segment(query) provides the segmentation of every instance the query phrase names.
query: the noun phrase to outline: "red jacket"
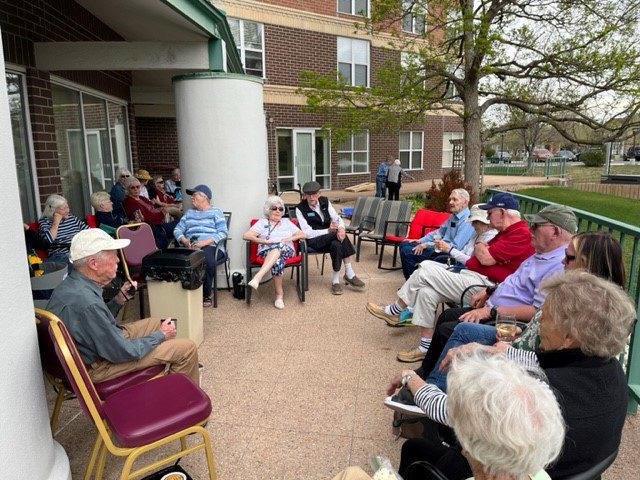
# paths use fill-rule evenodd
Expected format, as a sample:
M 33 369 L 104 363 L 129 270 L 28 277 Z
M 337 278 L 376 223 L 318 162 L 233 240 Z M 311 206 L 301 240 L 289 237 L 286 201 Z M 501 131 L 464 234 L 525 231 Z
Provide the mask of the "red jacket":
M 145 222 L 151 224 L 162 224 L 165 220 L 165 214 L 160 210 L 155 207 L 151 201 L 141 196 L 137 200 L 127 194 L 123 203 L 123 207 L 129 219 L 134 221 L 135 217 L 135 211 L 140 210 Z

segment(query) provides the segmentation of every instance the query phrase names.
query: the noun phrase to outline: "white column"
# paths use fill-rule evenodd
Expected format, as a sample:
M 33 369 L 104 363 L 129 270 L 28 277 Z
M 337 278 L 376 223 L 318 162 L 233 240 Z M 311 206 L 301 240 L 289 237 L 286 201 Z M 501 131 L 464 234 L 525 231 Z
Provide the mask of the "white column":
M 0 454 L 3 478 L 64 480 L 71 479 L 69 461 L 63 448 L 53 440 L 50 428 L 41 366 L 40 362 L 28 271 L 26 257 L 11 127 L 4 67 L 4 57 L 0 49 L 0 167 L 5 179 L 3 186 L 3 209 L 2 234 L 0 238 L 0 263 L 2 270 L 0 277 L 0 303 L 2 310 L 2 335 L 0 355 L 0 397 L 3 403 L 0 409 Z
M 263 105 L 263 88 L 261 80 L 250 76 L 234 74 L 207 72 L 208 73 L 174 76 L 175 100 L 179 153 L 183 192 L 187 188 L 200 184 L 207 184 L 213 191 L 213 204 L 222 210 L 232 212 L 229 247 L 232 270 L 243 270 L 245 250 L 242 234 L 249 228 L 249 219 L 262 216 L 262 208 L 268 193 L 268 172 L 267 135 Z M 189 204 L 189 197 L 185 195 L 185 209 Z

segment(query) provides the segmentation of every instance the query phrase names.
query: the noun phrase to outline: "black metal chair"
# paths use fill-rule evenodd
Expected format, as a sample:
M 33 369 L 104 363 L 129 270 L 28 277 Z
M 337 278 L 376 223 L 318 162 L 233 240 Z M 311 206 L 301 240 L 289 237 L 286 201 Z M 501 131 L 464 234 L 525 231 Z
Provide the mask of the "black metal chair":
M 583 472 L 577 474 L 561 477 L 555 477 L 559 480 L 600 480 L 602 475 L 614 462 L 618 453 L 617 448 L 613 453 L 598 463 L 593 466 L 589 469 Z
M 227 256 L 226 257 L 224 262 L 225 274 L 227 286 L 227 291 L 231 291 L 230 280 L 230 258 L 228 253 L 227 242 L 229 236 L 216 244 L 214 255 L 214 258 L 217 259 L 219 250 L 223 245 Z M 217 283 L 217 271 L 218 265 L 216 264 L 214 268 L 213 283 L 213 300 L 212 307 L 216 309 L 218 304 Z M 223 212 L 227 227 L 227 231 L 229 231 L 232 214 L 232 212 Z

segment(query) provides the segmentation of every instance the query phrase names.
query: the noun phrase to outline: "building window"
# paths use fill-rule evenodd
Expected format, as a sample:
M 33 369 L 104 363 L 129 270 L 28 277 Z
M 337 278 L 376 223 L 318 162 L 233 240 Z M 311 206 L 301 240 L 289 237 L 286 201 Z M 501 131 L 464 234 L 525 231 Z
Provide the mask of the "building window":
M 399 139 L 399 160 L 400 158 L 402 168 L 410 170 L 417 170 L 422 169 L 423 149 L 423 132 L 419 131 L 406 131 L 400 132 Z
M 322 189 L 330 189 L 330 177 L 331 173 L 330 164 L 330 146 L 329 137 L 320 130 L 305 128 L 298 129 L 276 129 L 277 149 L 278 191 L 290 190 L 309 181 L 315 180 L 320 184 Z
M 463 139 L 463 132 L 446 132 L 443 134 L 442 159 L 442 168 L 453 167 L 453 146 L 450 141 L 458 139 Z
M 349 14 L 353 15 L 368 16 L 368 0 L 338 0 L 338 12 L 343 13 Z
M 22 217 L 26 222 L 36 220 L 38 216 L 38 211 L 36 199 L 36 192 L 34 182 L 31 148 L 29 140 L 29 134 L 26 105 L 24 75 L 7 71 L 5 76 L 6 80 L 15 159 Z
M 242 62 L 246 74 L 252 75 L 265 78 L 264 59 L 264 28 L 263 24 L 252 21 L 228 18 L 228 22 Z
M 403 1 L 402 30 L 409 33 L 420 34 L 424 34 L 426 25 L 426 15 L 418 5 L 416 5 L 414 1 Z
M 337 37 L 337 44 L 338 66 L 339 79 L 342 79 L 347 85 L 356 86 L 369 86 L 369 42 L 349 38 Z
M 347 138 L 339 142 L 337 146 L 338 164 L 338 174 L 344 174 L 367 173 L 369 170 L 369 136 L 367 131 L 352 134 L 347 136 Z

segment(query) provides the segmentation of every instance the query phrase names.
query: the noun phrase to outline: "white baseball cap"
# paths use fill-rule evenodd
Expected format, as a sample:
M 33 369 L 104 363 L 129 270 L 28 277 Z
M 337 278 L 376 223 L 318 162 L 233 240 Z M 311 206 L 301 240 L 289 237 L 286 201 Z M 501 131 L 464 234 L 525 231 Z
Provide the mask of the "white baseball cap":
M 488 218 L 487 211 L 480 208 L 478 204 L 471 206 L 469 218 L 467 218 L 467 222 L 479 221 L 485 224 L 489 224 L 490 223 Z
M 114 239 L 102 229 L 96 228 L 90 228 L 92 229 L 82 230 L 73 237 L 70 248 L 70 261 L 73 262 L 93 255 L 101 251 L 110 250 L 116 250 L 127 247 L 130 243 L 130 239 Z

